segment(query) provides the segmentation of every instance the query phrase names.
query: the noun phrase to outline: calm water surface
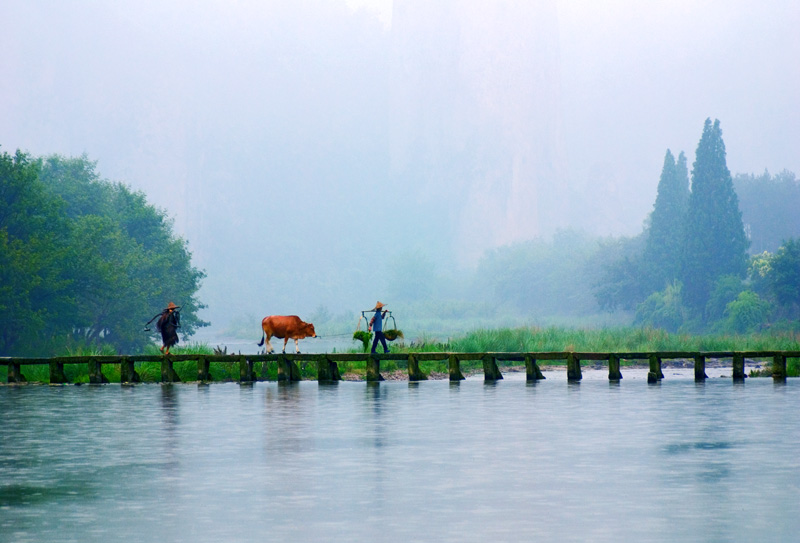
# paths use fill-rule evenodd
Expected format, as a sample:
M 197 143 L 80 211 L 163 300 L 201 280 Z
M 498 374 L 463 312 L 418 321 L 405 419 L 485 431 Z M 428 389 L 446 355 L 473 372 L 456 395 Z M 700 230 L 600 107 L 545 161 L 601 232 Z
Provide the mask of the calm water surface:
M 718 377 L 702 384 L 671 376 L 652 387 L 634 378 L 615 385 L 596 378 L 572 385 L 557 377 L 531 385 L 517 376 L 491 385 L 476 379 L 452 385 L 448 381 L 363 383 L 234 384 L 49 387 L 45 386 L 0 387 L 0 541 L 101 542 L 346 541 L 796 541 L 800 530 L 798 453 L 800 449 L 800 383 L 774 384 L 771 379 L 749 379 L 742 385 Z

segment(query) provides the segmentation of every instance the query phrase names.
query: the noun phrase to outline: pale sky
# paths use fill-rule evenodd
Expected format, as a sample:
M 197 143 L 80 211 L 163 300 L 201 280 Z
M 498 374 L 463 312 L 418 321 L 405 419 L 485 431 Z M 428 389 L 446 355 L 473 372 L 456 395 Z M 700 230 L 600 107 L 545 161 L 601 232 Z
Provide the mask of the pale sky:
M 387 28 L 390 28 L 391 24 L 392 10 L 392 0 L 345 0 L 348 6 L 355 10 L 362 9 L 374 13 Z

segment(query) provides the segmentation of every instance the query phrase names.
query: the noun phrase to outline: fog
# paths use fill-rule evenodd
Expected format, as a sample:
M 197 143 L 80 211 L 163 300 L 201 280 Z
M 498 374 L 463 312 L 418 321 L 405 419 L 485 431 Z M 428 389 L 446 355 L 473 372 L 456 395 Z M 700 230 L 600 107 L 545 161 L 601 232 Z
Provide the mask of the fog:
M 651 210 L 666 149 L 686 152 L 690 165 L 707 116 L 721 120 L 731 173 L 800 172 L 800 12 L 794 0 L 641 2 L 637 0 L 581 1 L 376 0 L 242 1 L 86 1 L 4 0 L 0 5 L 0 145 L 7 153 L 19 148 L 34 154 L 89 155 L 103 177 L 131 185 L 174 218 L 176 233 L 188 240 L 196 265 L 208 273 L 200 297 L 209 307 L 200 315 L 221 331 L 235 315 L 310 314 L 323 307 L 336 316 L 370 308 L 380 299 L 402 314 L 402 300 L 386 299 L 394 284 L 438 278 L 427 297 L 446 297 L 488 249 L 573 228 L 600 235 L 635 235 Z

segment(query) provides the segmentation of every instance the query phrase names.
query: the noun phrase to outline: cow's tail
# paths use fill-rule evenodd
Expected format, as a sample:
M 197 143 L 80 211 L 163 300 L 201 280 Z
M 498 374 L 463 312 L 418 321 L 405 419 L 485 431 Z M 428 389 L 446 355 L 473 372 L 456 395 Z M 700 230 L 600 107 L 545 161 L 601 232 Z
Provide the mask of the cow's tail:
M 262 332 L 262 337 L 260 343 L 257 344 L 257 346 L 262 346 L 264 345 L 265 337 L 265 332 Z

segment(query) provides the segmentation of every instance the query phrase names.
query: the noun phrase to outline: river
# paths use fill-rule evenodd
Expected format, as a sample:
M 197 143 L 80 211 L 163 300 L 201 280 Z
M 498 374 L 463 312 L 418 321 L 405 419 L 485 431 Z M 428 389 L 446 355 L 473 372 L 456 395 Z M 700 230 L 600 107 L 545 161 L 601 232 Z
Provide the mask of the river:
M 800 382 L 792 378 L 785 384 L 751 378 L 737 385 L 728 378 L 713 378 L 697 385 L 689 376 L 665 371 L 667 379 L 653 386 L 631 374 L 618 385 L 585 373 L 583 383 L 569 384 L 553 371 L 545 381 L 529 384 L 519 374 L 490 385 L 477 378 L 453 384 L 447 381 L 318 384 L 314 382 L 198 385 L 0 386 L 0 542 L 84 542 L 464 541 L 795 541 L 800 530 L 800 469 Z

